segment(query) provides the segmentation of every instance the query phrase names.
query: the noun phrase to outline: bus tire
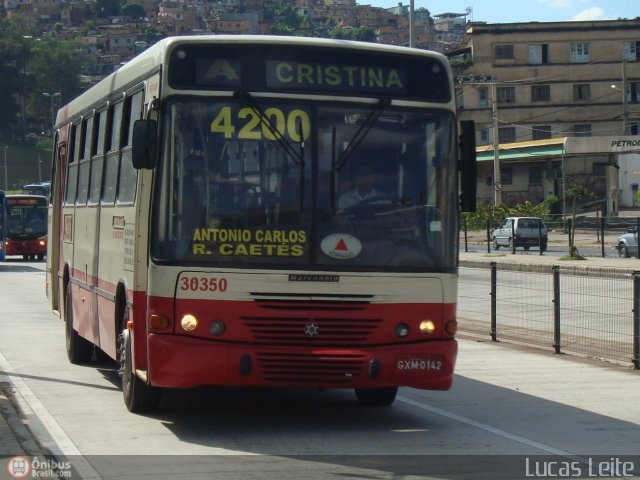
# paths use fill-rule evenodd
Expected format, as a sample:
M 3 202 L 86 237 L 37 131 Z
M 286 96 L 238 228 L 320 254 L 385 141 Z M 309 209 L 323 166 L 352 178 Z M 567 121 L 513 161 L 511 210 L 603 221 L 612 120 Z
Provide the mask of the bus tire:
M 139 378 L 134 374 L 131 353 L 131 333 L 126 327 L 126 320 L 123 329 L 119 336 L 118 347 L 118 355 L 119 373 L 121 377 L 122 387 L 124 402 L 128 410 L 133 413 L 142 413 L 155 411 L 158 407 L 161 394 L 161 389 L 147 385 Z
M 356 396 L 360 404 L 364 406 L 390 406 L 394 401 L 398 391 L 398 387 L 386 387 L 382 388 L 371 388 L 355 389 Z
M 67 288 L 65 298 L 65 336 L 66 350 L 69 361 L 74 364 L 82 364 L 90 362 L 92 357 L 94 348 L 92 343 L 79 335 L 73 328 L 73 319 L 72 298 L 70 284 Z

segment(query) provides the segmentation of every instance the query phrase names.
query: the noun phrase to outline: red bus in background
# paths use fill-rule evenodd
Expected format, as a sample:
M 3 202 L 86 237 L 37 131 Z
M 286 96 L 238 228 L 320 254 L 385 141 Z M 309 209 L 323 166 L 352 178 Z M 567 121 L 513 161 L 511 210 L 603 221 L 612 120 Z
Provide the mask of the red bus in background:
M 6 255 L 22 255 L 24 260 L 37 259 L 42 262 L 46 254 L 47 246 L 47 227 L 48 201 L 47 197 L 39 195 L 6 195 L 7 209 Z

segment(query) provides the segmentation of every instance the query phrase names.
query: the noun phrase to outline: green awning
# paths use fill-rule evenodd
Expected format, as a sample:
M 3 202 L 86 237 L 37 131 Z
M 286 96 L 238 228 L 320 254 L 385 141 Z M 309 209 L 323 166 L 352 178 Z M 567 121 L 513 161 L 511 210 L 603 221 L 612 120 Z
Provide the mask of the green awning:
M 499 146 L 499 153 L 500 160 L 531 160 L 542 157 L 546 158 L 562 156 L 565 152 L 564 147 L 564 138 L 559 139 L 552 139 L 537 141 L 527 141 L 516 143 L 503 144 Z M 494 152 L 491 146 L 484 145 L 476 148 L 477 161 L 494 161 Z

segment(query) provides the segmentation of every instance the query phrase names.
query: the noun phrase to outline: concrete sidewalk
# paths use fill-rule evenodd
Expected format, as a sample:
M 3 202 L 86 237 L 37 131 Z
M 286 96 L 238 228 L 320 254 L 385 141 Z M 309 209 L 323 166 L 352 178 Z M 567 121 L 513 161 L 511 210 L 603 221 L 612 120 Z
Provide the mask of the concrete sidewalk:
M 17 408 L 11 400 L 14 388 L 9 382 L 2 382 L 0 385 L 0 458 L 10 458 L 19 455 L 24 455 L 30 457 L 42 455 L 42 450 L 34 436 L 28 427 L 26 422 L 19 413 Z M 6 471 L 6 465 L 0 467 L 0 471 Z
M 582 267 L 605 267 L 619 269 L 640 270 L 640 260 L 636 258 L 623 258 L 618 256 L 618 252 L 615 248 L 620 232 L 605 232 L 604 241 L 605 257 L 588 255 L 584 260 L 573 260 L 567 259 L 569 247 L 568 234 L 561 232 L 549 232 L 548 241 L 549 247 L 566 247 L 565 253 L 545 252 L 541 255 L 537 247 L 532 247 L 528 252 L 519 247 L 514 255 L 509 248 L 502 247 L 498 250 L 494 250 L 492 245 L 488 253 L 486 231 L 468 231 L 467 236 L 467 244 L 469 251 L 463 251 L 465 245 L 464 232 L 460 232 L 460 266 L 473 266 L 479 263 L 513 263 L 539 265 L 568 265 Z M 575 235 L 574 245 L 580 250 L 586 248 L 602 250 L 602 245 L 594 232 L 582 232 L 578 231 Z

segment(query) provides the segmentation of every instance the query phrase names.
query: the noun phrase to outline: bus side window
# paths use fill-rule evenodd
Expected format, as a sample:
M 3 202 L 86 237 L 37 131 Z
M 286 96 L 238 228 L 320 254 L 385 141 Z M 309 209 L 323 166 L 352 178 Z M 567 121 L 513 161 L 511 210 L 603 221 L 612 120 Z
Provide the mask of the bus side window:
M 142 90 L 125 99 L 125 109 L 123 117 L 123 136 L 122 140 L 123 144 L 120 170 L 119 177 L 119 184 L 117 196 L 119 203 L 134 203 L 135 197 L 138 171 L 133 167 L 131 146 L 133 127 L 135 120 L 142 118 L 143 98 L 144 93 Z
M 71 140 L 70 142 L 71 150 L 68 155 L 69 164 L 67 170 L 67 176 L 65 200 L 65 205 L 73 205 L 75 202 L 77 190 L 78 165 L 79 161 L 81 141 L 81 124 L 77 122 L 72 128 Z
M 102 179 L 104 159 L 104 149 L 106 130 L 107 109 L 100 111 L 97 115 L 97 120 L 94 124 L 93 142 L 91 156 L 91 165 L 89 203 L 91 205 L 97 205 L 99 201 L 102 185 Z
M 123 106 L 123 102 L 119 101 L 110 107 L 107 121 L 108 129 L 104 178 L 104 185 L 102 203 L 111 205 L 115 203 L 119 161 L 121 128 Z
M 83 156 L 79 164 L 78 187 L 78 192 L 76 202 L 77 206 L 86 205 L 88 198 L 89 188 L 91 145 L 92 138 L 94 117 L 92 116 L 83 121 L 82 136 L 82 146 Z

